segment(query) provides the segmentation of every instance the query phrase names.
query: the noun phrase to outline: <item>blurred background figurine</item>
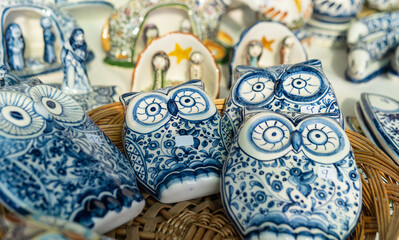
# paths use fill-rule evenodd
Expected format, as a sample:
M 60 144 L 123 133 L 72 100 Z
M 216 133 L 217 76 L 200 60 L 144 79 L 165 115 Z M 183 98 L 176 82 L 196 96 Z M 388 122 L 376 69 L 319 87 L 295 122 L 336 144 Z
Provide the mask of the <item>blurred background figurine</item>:
M 50 18 L 46 17 L 42 17 L 40 22 L 43 29 L 44 47 L 44 53 L 43 58 L 46 63 L 48 63 L 52 64 L 52 63 L 56 62 L 56 57 L 54 45 L 55 40 L 55 36 L 51 29 L 52 28 L 52 24 Z
M 19 25 L 15 23 L 11 23 L 7 28 L 6 33 L 6 44 L 8 60 L 8 63 L 12 71 L 13 70 L 23 70 L 25 66 L 24 57 L 25 43 L 20 26 Z
M 64 67 L 64 80 L 61 89 L 65 92 L 69 94 L 80 94 L 92 92 L 92 88 L 89 81 L 85 64 L 85 60 L 88 54 L 87 47 L 84 37 L 84 31 L 80 28 L 76 28 L 78 29 L 74 29 L 69 40 L 70 46 L 65 44 L 61 52 L 61 60 Z
M 263 46 L 261 42 L 257 40 L 253 40 L 249 42 L 247 48 L 247 65 L 255 67 L 258 67 L 258 63 L 263 51 Z
M 169 68 L 170 64 L 170 61 L 168 56 L 165 52 L 162 51 L 156 52 L 152 58 L 152 64 L 154 75 L 154 84 L 152 90 L 159 89 L 165 87 L 165 79 L 166 73 Z

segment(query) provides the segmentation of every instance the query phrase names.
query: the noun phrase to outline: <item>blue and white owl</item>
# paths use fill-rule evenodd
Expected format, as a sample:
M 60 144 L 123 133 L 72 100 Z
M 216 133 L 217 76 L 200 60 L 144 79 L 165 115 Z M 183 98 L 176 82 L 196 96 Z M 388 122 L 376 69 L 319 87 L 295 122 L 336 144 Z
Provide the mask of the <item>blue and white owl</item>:
M 61 91 L 46 85 L 42 85 L 40 81 L 36 80 L 28 83 L 0 88 L 0 201 L 10 209 L 24 215 L 29 214 L 46 215 L 77 222 L 101 233 L 108 231 L 128 221 L 139 214 L 144 206 L 144 200 L 139 191 L 133 171 L 129 162 L 117 148 L 85 113 L 81 107 L 70 97 Z
M 124 144 L 125 150 L 132 163 L 138 180 L 147 191 L 162 202 L 167 203 L 182 201 L 220 192 L 220 172 L 227 153 L 222 142 L 219 127 L 221 117 L 212 100 L 205 92 L 202 82 L 198 80 L 193 80 L 178 86 L 160 89 L 152 92 L 129 93 L 121 96 L 121 101 L 125 108 Z
M 303 239 L 344 239 L 348 237 L 356 225 L 361 211 L 362 201 L 361 182 L 349 140 L 341 126 L 327 115 L 323 114 L 279 113 L 257 109 L 254 113 L 246 114 L 246 117 L 233 140 L 229 154 L 225 162 L 222 174 L 221 194 L 224 207 L 236 228 L 244 239 Z
M 222 119 L 221 130 L 226 148 L 229 149 L 231 141 L 237 130 L 240 125 L 241 119 L 241 111 L 246 106 L 254 106 L 278 112 L 283 111 L 303 112 L 312 113 L 337 113 L 334 119 L 343 125 L 343 118 L 333 89 L 323 72 L 320 60 L 310 60 L 305 62 L 289 65 L 281 65 L 264 68 L 257 68 L 246 66 L 237 66 L 235 70 L 235 82 L 226 101 L 224 112 Z

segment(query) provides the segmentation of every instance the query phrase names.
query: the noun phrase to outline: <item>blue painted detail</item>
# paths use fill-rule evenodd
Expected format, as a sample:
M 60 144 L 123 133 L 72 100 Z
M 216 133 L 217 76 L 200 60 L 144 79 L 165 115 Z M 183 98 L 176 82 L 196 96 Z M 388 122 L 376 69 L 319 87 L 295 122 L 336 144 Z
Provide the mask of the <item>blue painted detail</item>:
M 324 239 L 346 239 L 355 228 L 360 215 L 362 202 L 361 183 L 354 160 L 354 156 L 348 139 L 344 131 L 338 123 L 325 116 L 315 114 L 287 113 L 282 114 L 260 109 L 256 112 L 249 113 L 238 130 L 237 134 L 233 139 L 229 154 L 224 164 L 222 172 L 221 195 L 223 204 L 229 217 L 243 239 L 259 238 L 265 234 L 270 234 L 278 239 L 283 233 L 285 238 L 290 237 L 294 238 L 302 237 Z M 330 170 L 336 174 L 328 177 L 325 169 Z M 281 130 L 281 134 L 275 130 L 276 126 Z M 258 136 L 266 136 L 263 142 Z M 248 136 L 252 138 L 252 142 L 248 140 Z M 320 154 L 315 157 L 315 151 Z M 285 134 L 290 137 L 284 139 Z
M 244 66 L 238 66 L 235 83 L 232 87 L 229 95 L 226 100 L 221 127 L 227 150 L 229 147 L 232 139 L 241 123 L 241 111 L 247 106 L 255 106 L 273 111 L 282 112 L 290 111 L 293 112 L 300 112 L 302 106 L 312 106 L 318 108 L 319 113 L 334 113 L 330 116 L 343 126 L 344 123 L 341 110 L 340 109 L 333 89 L 322 70 L 321 62 L 318 60 L 310 60 L 305 62 L 289 65 L 282 65 L 263 68 L 256 68 Z
M 126 109 L 126 118 L 124 129 L 124 143 L 125 151 L 130 159 L 138 180 L 149 193 L 158 199 L 174 185 L 186 182 L 192 182 L 202 178 L 219 177 L 221 168 L 227 153 L 222 141 L 222 137 L 219 128 L 221 117 L 211 99 L 204 91 L 202 85 L 197 84 L 201 81 L 196 80 L 185 83 L 175 87 L 165 88 L 151 92 L 135 93 L 128 93 L 121 96 L 121 101 Z M 176 139 L 181 136 L 192 136 L 193 143 L 178 146 Z
M 23 35 L 21 29 L 19 25 L 15 23 L 12 23 L 7 27 L 5 37 L 6 47 L 7 51 L 8 63 L 12 71 L 13 70 L 23 70 L 25 67 L 25 61 L 24 57 L 25 43 Z
M 52 29 L 52 24 L 50 18 L 46 17 L 42 17 L 41 22 L 41 26 L 43 29 L 43 36 L 45 45 L 44 48 L 44 52 L 43 57 L 44 61 L 51 64 L 56 62 L 56 55 L 54 46 L 55 38 L 55 34 L 52 32 L 51 27 Z
M 138 189 L 134 174 L 129 162 L 110 140 L 84 112 L 82 108 L 71 98 L 61 91 L 46 85 L 42 85 L 37 80 L 22 84 L 6 87 L 0 89 L 0 153 L 0 201 L 9 208 L 21 214 L 34 214 L 54 216 L 71 221 L 75 221 L 89 228 L 93 228 L 97 224 L 101 224 L 102 219 L 110 214 L 118 214 L 125 208 L 130 208 L 144 200 Z

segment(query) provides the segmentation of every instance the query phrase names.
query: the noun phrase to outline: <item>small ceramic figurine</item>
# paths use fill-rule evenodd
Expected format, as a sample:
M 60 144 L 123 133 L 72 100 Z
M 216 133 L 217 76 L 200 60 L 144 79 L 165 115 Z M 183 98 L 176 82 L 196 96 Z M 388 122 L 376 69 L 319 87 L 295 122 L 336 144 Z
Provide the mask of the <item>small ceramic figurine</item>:
M 162 51 L 155 53 L 152 59 L 152 64 L 154 76 L 154 84 L 152 88 L 152 90 L 159 89 L 165 87 L 165 76 L 168 69 L 169 69 L 170 63 L 168 55 L 165 52 Z
M 160 89 L 152 92 L 131 93 L 123 94 L 120 99 L 125 109 L 124 142 L 125 152 L 130 159 L 139 181 L 146 191 L 163 203 L 172 203 L 191 199 L 219 192 L 220 188 L 220 171 L 227 153 L 223 145 L 219 131 L 220 115 L 213 101 L 204 91 L 202 82 L 198 80 L 193 80 L 178 86 Z
M 223 0 L 204 0 L 200 1 L 194 0 L 132 0 L 127 4 L 114 11 L 108 20 L 107 24 L 104 28 L 103 37 L 104 46 L 109 47 L 105 62 L 113 65 L 126 66 L 134 66 L 140 54 L 154 36 L 162 36 L 168 33 L 179 31 L 196 35 L 201 40 L 211 39 L 215 40 L 221 16 L 226 10 L 227 6 Z M 152 26 L 152 28 L 147 27 Z
M 360 102 L 361 110 L 363 114 L 366 125 L 369 126 L 369 130 L 372 134 L 379 145 L 398 165 L 399 163 L 399 101 L 383 95 L 367 93 L 362 93 Z
M 255 67 L 258 67 L 258 63 L 263 51 L 263 47 L 262 43 L 258 40 L 253 40 L 249 42 L 247 48 L 247 65 Z
M 244 113 L 245 119 L 239 129 L 236 137 L 232 140 L 232 144 L 222 172 L 221 197 L 227 213 L 243 239 L 347 239 L 356 226 L 362 209 L 361 179 L 357 169 L 352 148 L 343 128 L 326 114 L 305 114 L 290 112 L 276 113 L 258 109 Z
M 193 79 L 199 79 L 204 81 L 205 86 L 205 90 L 213 99 L 218 97 L 220 86 L 220 70 L 211 53 L 199 39 L 193 35 L 186 33 L 177 32 L 164 35 L 153 40 L 140 55 L 139 59 L 133 72 L 131 92 L 148 91 L 165 87 L 174 86 L 178 85 Z
M 356 21 L 351 24 L 347 34 L 347 43 L 350 47 L 355 44 L 362 38 L 373 33 L 383 31 L 391 31 L 399 28 L 399 12 L 384 12 L 382 13 L 375 13 L 360 19 Z
M 344 46 L 346 43 L 346 39 L 347 31 L 350 26 L 351 19 L 355 17 L 358 12 L 362 9 L 364 1 L 362 0 L 354 0 L 350 1 L 344 0 L 313 0 L 314 7 L 314 11 L 311 19 L 306 26 L 306 30 L 312 35 L 312 42 L 325 46 Z
M 221 126 L 223 135 L 223 140 L 228 150 L 235 133 L 241 123 L 241 112 L 245 106 L 256 106 L 278 112 L 283 111 L 310 113 L 335 113 L 334 119 L 343 126 L 343 118 L 333 89 L 323 72 L 322 66 L 320 60 L 311 60 L 301 63 L 285 65 L 280 65 L 264 68 L 255 68 L 247 66 L 238 66 L 235 71 L 235 83 L 232 87 L 229 95 L 226 100 Z
M 64 44 L 61 54 L 61 58 L 64 68 L 64 80 L 61 89 L 65 92 L 69 94 L 77 94 L 88 93 L 92 91 L 92 88 L 89 82 L 87 72 L 85 65 L 85 61 L 87 54 L 87 47 L 84 38 L 84 33 L 82 29 L 78 28 L 72 32 L 69 42 L 70 46 Z
M 5 36 L 6 36 L 5 39 L 7 51 L 8 63 L 12 71 L 13 70 L 23 70 L 25 67 L 24 53 L 25 47 L 25 43 L 23 35 L 21 29 L 19 25 L 15 23 L 11 23 L 7 28 Z
M 399 31 L 394 30 L 388 32 L 384 31 L 373 33 L 362 38 L 354 45 L 351 48 L 348 55 L 348 68 L 346 72 L 346 76 L 349 81 L 356 83 L 366 82 L 374 78 L 385 71 L 389 66 L 389 53 L 399 45 Z
M 113 143 L 96 125 L 78 104 L 70 96 L 55 88 L 36 82 L 30 82 L 0 89 L 0 152 L 0 179 L 8 179 L 0 182 L 0 202 L 9 209 L 23 215 L 31 214 L 48 215 L 79 223 L 84 226 L 100 233 L 109 231 L 130 220 L 139 214 L 144 206 L 144 199 L 141 195 L 137 186 L 134 172 L 129 162 Z
M 191 53 L 190 57 L 189 72 L 189 79 L 192 80 L 194 79 L 201 80 L 203 75 L 203 64 L 204 58 L 201 52 L 196 51 L 196 52 Z
M 51 64 L 52 63 L 56 62 L 56 57 L 54 45 L 55 40 L 55 36 L 51 29 L 52 28 L 52 24 L 50 18 L 46 17 L 42 17 L 41 22 L 41 26 L 43 29 L 43 36 L 45 45 L 44 48 L 44 53 L 43 57 L 44 61 Z
M 152 24 L 148 24 L 144 27 L 143 32 L 143 40 L 146 45 L 147 45 L 155 38 L 159 36 L 159 31 L 156 25 Z
M 232 56 L 232 59 L 230 63 L 230 86 L 233 82 L 233 72 L 235 67 L 241 65 L 249 65 L 255 67 L 264 67 L 276 65 L 282 62 L 287 63 L 285 64 L 300 62 L 307 60 L 307 55 L 300 41 L 296 37 L 292 31 L 280 23 L 276 22 L 269 22 L 261 21 L 244 31 L 240 38 L 239 42 L 235 45 Z M 287 42 L 290 42 L 289 47 L 286 46 Z M 281 54 L 283 50 L 285 54 Z

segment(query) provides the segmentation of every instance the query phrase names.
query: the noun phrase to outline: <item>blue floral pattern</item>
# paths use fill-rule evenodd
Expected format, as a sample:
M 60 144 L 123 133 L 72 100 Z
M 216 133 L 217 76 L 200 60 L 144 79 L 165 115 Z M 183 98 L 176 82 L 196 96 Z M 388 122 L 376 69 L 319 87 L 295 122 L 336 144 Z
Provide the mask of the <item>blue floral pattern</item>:
M 77 103 L 57 89 L 42 85 L 31 83 L 0 90 L 0 100 L 2 104 L 0 108 L 0 118 L 2 122 L 8 121 L 6 107 L 13 107 L 12 111 L 8 111 L 9 115 L 14 117 L 25 116 L 21 111 L 24 110 L 33 122 L 40 122 L 40 127 L 35 128 L 31 127 L 29 131 L 36 129 L 35 133 L 23 131 L 16 132 L 12 130 L 8 135 L 0 134 L 0 200 L 4 204 L 13 210 L 23 214 L 41 214 L 59 217 L 71 221 L 77 222 L 89 228 L 95 228 L 106 217 L 114 215 L 143 203 L 143 198 L 139 192 L 134 174 L 129 162 L 109 139 L 82 110 L 77 109 Z M 19 121 L 10 122 L 9 125 L 0 124 L 0 133 L 8 131 L 10 124 L 17 124 Z M 15 106 L 18 106 L 21 112 L 13 113 Z M 53 111 L 61 109 L 61 114 Z M 47 105 L 37 111 L 42 105 Z
M 322 71 L 320 60 L 310 60 L 305 62 L 292 65 L 283 65 L 264 68 L 264 69 L 245 66 L 236 67 L 235 82 L 226 101 L 221 127 L 224 143 L 228 149 L 233 138 L 241 122 L 241 115 L 242 109 L 246 106 L 255 106 L 279 112 L 284 111 L 301 112 L 303 107 L 311 107 L 318 110 L 316 113 L 335 113 L 334 119 L 343 125 L 343 118 L 333 89 Z
M 162 200 L 162 194 L 175 183 L 195 180 L 211 176 L 219 178 L 221 168 L 227 153 L 222 143 L 219 131 L 220 116 L 211 100 L 203 90 L 202 82 L 196 81 L 191 81 L 176 87 L 162 89 L 149 93 L 130 93 L 122 96 L 121 100 L 127 108 L 124 129 L 124 144 L 126 152 L 131 161 L 139 181 L 147 191 L 157 198 Z M 185 144 L 179 144 L 178 138 L 187 137 L 193 142 Z
M 342 128 L 334 121 L 327 117 L 307 115 L 297 115 L 292 119 L 288 114 L 282 115 L 276 113 L 259 110 L 260 113 L 249 115 L 244 121 L 233 140 L 231 148 L 222 172 L 222 200 L 229 216 L 244 239 L 263 237 L 278 238 L 282 236 L 296 238 L 303 236 L 324 239 L 344 239 L 349 236 L 356 225 L 361 211 L 362 200 L 360 179 L 349 141 Z M 269 138 L 276 139 L 274 147 L 261 144 L 255 145 L 254 140 L 258 137 L 261 130 L 265 142 Z M 283 129 L 287 129 L 288 139 L 281 144 L 277 140 L 284 139 Z M 305 132 L 310 126 L 317 124 L 317 130 Z M 314 148 L 309 144 L 318 144 L 318 148 Z

